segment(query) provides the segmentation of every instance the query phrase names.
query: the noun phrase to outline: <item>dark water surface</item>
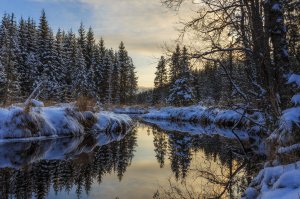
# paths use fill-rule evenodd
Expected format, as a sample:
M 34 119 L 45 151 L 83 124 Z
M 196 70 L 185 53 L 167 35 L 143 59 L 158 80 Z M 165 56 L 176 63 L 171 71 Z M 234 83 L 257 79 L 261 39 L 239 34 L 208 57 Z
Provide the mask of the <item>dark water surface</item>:
M 142 198 L 181 198 L 190 196 L 186 198 L 207 198 L 211 197 L 238 198 L 242 193 L 256 171 L 249 162 L 244 160 L 240 146 L 234 141 L 219 136 L 209 137 L 163 130 L 156 126 L 137 122 L 136 127 L 123 138 L 118 136 L 119 141 L 109 143 L 110 137 L 96 137 L 90 136 L 15 143 L 0 143 L 0 198 L 62 198 L 66 199 L 85 198 L 118 198 L 123 199 Z

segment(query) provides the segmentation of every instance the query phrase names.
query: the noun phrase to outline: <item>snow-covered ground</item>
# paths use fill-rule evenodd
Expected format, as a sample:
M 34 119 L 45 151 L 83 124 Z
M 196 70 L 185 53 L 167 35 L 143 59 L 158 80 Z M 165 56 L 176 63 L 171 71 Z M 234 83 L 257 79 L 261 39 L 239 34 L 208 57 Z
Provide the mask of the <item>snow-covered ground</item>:
M 260 198 L 261 199 L 300 199 L 300 163 L 299 158 L 300 142 L 299 138 L 300 126 L 300 95 L 299 91 L 300 87 L 300 75 L 295 74 L 291 74 L 288 79 L 288 83 L 295 87 L 295 93 L 291 100 L 293 106 L 282 111 L 282 115 L 279 119 L 277 128 L 273 132 L 267 139 L 270 144 L 270 154 L 273 158 L 272 161 L 278 164 L 284 161 L 289 165 L 282 165 L 271 167 L 267 167 L 260 171 L 258 175 L 254 178 L 245 193 L 244 199 Z
M 132 121 L 130 117 L 126 115 L 111 113 L 113 112 L 107 112 L 93 113 L 88 111 L 84 112 L 79 112 L 75 111 L 74 107 L 70 106 L 35 107 L 33 107 L 29 110 L 25 110 L 24 108 L 16 106 L 12 106 L 8 108 L 0 108 L 0 139 L 15 138 L 27 138 L 45 136 L 76 136 L 84 134 L 86 130 L 98 132 L 101 131 L 115 131 L 120 132 L 124 131 L 132 125 Z
M 247 189 L 243 198 L 248 199 L 253 199 L 257 198 L 262 199 L 295 199 L 300 198 L 300 161 L 292 164 L 287 165 L 283 165 L 272 167 L 268 167 L 263 169 L 259 173 L 252 181 L 250 185 Z
M 155 110 L 155 109 L 149 111 L 149 113 L 143 115 L 142 118 L 166 120 L 179 121 L 185 121 L 201 123 L 213 123 L 219 125 L 232 126 L 236 123 L 241 119 L 240 124 L 243 125 L 250 125 L 251 121 L 254 121 L 259 124 L 264 124 L 264 118 L 261 114 L 257 112 L 250 115 L 246 113 L 242 119 L 240 118 L 244 115 L 242 110 L 224 110 L 216 108 L 208 108 L 201 106 L 190 106 L 188 107 L 167 107 Z

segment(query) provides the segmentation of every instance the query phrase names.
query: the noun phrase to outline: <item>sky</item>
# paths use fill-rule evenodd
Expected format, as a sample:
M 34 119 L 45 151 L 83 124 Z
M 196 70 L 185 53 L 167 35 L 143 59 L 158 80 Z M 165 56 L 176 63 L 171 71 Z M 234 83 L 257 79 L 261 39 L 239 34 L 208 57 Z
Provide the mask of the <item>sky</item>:
M 161 5 L 160 0 L 0 0 L 0 13 L 14 13 L 17 18 L 23 17 L 24 18 L 31 17 L 38 20 L 43 8 L 46 12 L 47 18 L 50 25 L 55 32 L 59 28 L 66 30 L 72 29 L 76 33 L 81 21 L 87 28 L 91 26 L 95 32 L 95 36 L 97 40 L 103 37 L 107 48 L 117 49 L 120 41 L 124 42 L 129 54 L 133 59 L 139 79 L 138 82 L 139 87 L 153 87 L 154 74 L 158 59 L 164 52 L 163 48 L 164 44 L 173 44 L 178 37 L 178 32 L 177 30 L 180 26 L 179 22 L 187 18 L 192 5 L 190 4 L 183 5 L 183 9 L 179 12 L 173 10 Z

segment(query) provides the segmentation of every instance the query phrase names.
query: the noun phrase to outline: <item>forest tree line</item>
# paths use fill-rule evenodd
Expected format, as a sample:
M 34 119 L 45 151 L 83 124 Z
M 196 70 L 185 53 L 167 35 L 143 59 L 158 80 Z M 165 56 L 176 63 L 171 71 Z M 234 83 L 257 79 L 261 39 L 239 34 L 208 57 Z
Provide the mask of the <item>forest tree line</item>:
M 134 64 L 125 47 L 122 41 L 117 52 L 112 49 L 106 48 L 102 37 L 97 43 L 92 27 L 87 30 L 81 22 L 77 35 L 71 29 L 67 32 L 60 29 L 54 34 L 48 22 L 44 10 L 42 12 L 38 25 L 33 19 L 29 18 L 25 21 L 22 17 L 17 23 L 14 14 L 4 14 L 1 22 L 0 31 L 0 103 L 4 104 L 8 104 L 26 99 L 38 85 L 42 84 L 38 97 L 43 100 L 51 100 L 59 102 L 65 102 L 75 100 L 81 95 L 102 103 L 126 104 L 131 102 L 137 90 L 137 78 Z
M 200 0 L 197 14 L 185 23 L 181 33 L 188 33 L 194 35 L 197 39 L 193 41 L 193 45 L 185 46 L 181 51 L 178 45 L 171 55 L 161 58 L 157 67 L 154 89 L 140 94 L 137 99 L 143 101 L 154 104 L 160 103 L 174 105 L 186 105 L 204 102 L 214 105 L 230 106 L 235 105 L 246 107 L 247 110 L 261 110 L 278 118 L 283 110 L 291 105 L 290 100 L 292 94 L 296 92 L 291 86 L 287 86 L 287 79 L 291 73 L 300 73 L 300 0 L 283 1 L 279 0 L 264 1 L 260 0 L 256 1 L 239 0 L 229 1 L 225 0 L 217 1 Z M 185 0 L 164 0 L 163 3 L 168 7 L 178 9 Z M 182 101 L 182 96 L 187 97 Z M 185 61 L 187 55 L 188 61 Z

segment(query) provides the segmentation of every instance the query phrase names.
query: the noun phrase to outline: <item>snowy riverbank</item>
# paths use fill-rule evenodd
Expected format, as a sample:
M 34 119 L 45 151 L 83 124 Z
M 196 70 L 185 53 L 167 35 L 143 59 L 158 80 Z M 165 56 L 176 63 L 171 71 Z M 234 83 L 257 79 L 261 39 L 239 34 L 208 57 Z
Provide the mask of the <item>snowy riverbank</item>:
M 236 139 L 235 135 L 233 134 L 231 129 L 227 128 L 219 127 L 213 124 L 209 125 L 203 125 L 194 123 L 186 122 L 175 122 L 162 120 L 148 119 L 146 119 L 142 120 L 146 123 L 157 126 L 158 127 L 163 130 L 168 131 L 175 131 L 185 133 L 187 133 L 191 135 L 210 135 L 208 136 L 215 135 L 219 135 L 226 138 L 232 139 Z M 247 132 L 242 130 L 236 130 L 235 132 L 239 137 L 239 139 L 244 140 L 244 141 L 249 140 L 249 136 Z
M 251 121 L 255 121 L 255 123 L 260 125 L 264 124 L 264 119 L 263 115 L 257 112 L 253 113 L 254 114 L 243 113 L 243 110 L 226 110 L 215 108 L 208 108 L 201 106 L 191 106 L 187 107 L 166 107 L 158 109 L 149 110 L 149 113 L 143 115 L 142 118 L 164 120 L 179 121 L 194 122 L 204 124 L 209 124 L 211 123 L 222 126 L 232 126 L 236 123 L 240 122 L 240 125 L 248 126 L 251 125 Z
M 94 113 L 89 111 L 79 112 L 72 106 L 64 105 L 65 106 L 37 107 L 33 107 L 29 110 L 18 106 L 12 106 L 8 108 L 0 108 L 0 139 L 17 138 L 25 138 L 45 136 L 76 136 L 84 134 L 87 130 L 94 132 L 106 131 L 123 132 L 127 130 L 132 125 L 132 121 L 130 117 L 126 115 L 111 113 L 113 112 L 104 112 Z

